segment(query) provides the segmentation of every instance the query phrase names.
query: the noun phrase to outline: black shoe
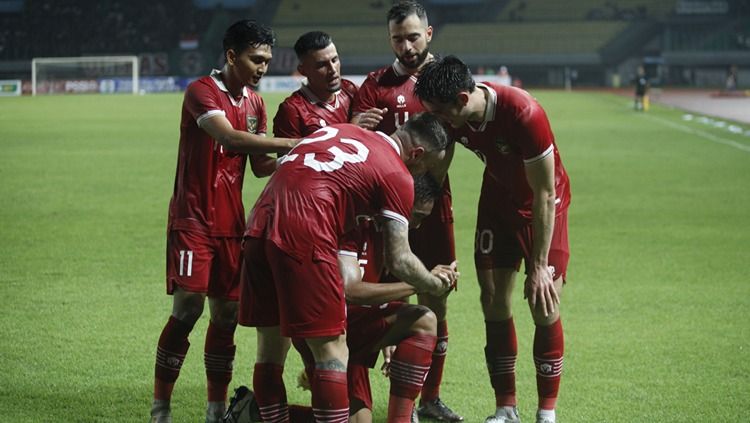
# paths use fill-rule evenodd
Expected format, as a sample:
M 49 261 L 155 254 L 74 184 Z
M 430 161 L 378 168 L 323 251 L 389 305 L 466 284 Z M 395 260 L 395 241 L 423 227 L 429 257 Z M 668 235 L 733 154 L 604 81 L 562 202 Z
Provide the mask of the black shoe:
M 246 423 L 261 422 L 260 412 L 253 391 L 245 386 L 241 386 L 235 390 L 234 394 L 231 398 L 226 412 L 222 419 L 223 423 Z
M 430 419 L 448 422 L 459 422 L 463 421 L 463 417 L 459 415 L 449 408 L 439 397 L 431 401 L 421 402 L 418 409 L 418 413 L 420 418 Z

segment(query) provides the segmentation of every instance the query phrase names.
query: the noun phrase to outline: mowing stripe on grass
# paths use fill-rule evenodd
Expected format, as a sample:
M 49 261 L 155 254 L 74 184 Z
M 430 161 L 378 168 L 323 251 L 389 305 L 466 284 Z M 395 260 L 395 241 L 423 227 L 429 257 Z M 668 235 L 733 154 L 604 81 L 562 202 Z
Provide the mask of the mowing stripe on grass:
M 738 142 L 714 135 L 704 131 L 696 129 L 662 118 L 647 114 L 643 114 L 643 117 L 653 120 L 675 129 L 700 137 L 709 141 L 733 147 L 745 152 L 750 153 L 750 146 Z

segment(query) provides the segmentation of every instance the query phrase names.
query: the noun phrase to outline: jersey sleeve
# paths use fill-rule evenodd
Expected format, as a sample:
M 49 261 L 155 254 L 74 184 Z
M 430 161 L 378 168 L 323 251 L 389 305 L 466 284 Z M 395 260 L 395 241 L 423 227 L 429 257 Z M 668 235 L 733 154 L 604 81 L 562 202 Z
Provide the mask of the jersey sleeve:
M 553 143 L 554 137 L 550 127 L 549 121 L 543 109 L 538 104 L 533 107 L 530 107 L 518 123 L 516 140 L 517 140 L 525 164 L 531 164 L 543 159 L 554 152 L 554 148 Z
M 273 120 L 273 128 L 274 136 L 278 137 L 295 138 L 300 138 L 304 137 L 300 128 L 300 116 L 299 112 L 287 99 L 279 105 L 279 108 Z
M 355 228 L 346 233 L 339 238 L 339 255 L 347 255 L 351 256 L 358 257 L 359 253 L 361 249 L 361 231 L 359 228 Z
M 351 115 L 357 115 L 377 106 L 377 82 L 373 74 L 370 73 L 359 89 L 353 100 L 351 110 Z
M 396 220 L 408 226 L 413 204 L 414 196 L 413 180 L 411 176 L 408 172 L 395 172 L 387 174 L 381 187 L 382 201 L 383 206 L 379 214 L 386 218 Z
M 201 127 L 203 122 L 207 119 L 216 115 L 220 115 L 225 116 L 225 112 L 221 107 L 219 100 L 216 96 L 215 92 L 209 89 L 201 82 L 197 82 L 188 86 L 184 99 L 184 107 L 196 121 L 198 126 Z

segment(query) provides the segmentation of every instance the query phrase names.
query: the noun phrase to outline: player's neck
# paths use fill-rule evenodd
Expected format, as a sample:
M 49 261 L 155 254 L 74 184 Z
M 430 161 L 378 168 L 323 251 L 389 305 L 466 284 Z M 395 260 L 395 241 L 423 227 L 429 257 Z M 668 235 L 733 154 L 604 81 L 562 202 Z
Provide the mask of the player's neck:
M 327 89 L 316 89 L 308 85 L 308 87 L 315 97 L 321 102 L 330 104 L 335 101 L 336 96 L 336 92 L 331 92 Z
M 473 122 L 480 123 L 484 121 L 486 114 L 486 109 L 489 103 L 489 92 L 484 88 L 477 86 L 475 90 L 470 95 L 470 115 L 468 119 L 469 122 Z
M 232 77 L 226 64 L 222 69 L 219 75 L 226 88 L 230 94 L 234 98 L 238 98 L 243 96 L 244 85 L 240 81 L 236 80 Z

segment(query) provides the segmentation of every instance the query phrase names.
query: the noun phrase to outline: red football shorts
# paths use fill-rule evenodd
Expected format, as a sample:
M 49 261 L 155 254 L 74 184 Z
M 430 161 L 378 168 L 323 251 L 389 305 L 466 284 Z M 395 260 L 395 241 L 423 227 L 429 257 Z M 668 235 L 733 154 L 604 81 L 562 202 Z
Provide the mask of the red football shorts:
M 282 335 L 289 337 L 307 338 L 316 337 L 337 336 L 345 332 L 346 324 L 346 316 L 343 281 L 339 273 L 336 250 L 326 254 L 314 249 L 310 257 L 301 261 L 294 259 L 278 248 L 273 242 L 263 239 L 247 237 L 244 242 L 243 254 L 244 262 L 242 269 L 240 296 L 239 321 L 240 325 L 257 327 L 280 326 Z
M 531 256 L 533 249 L 533 234 L 532 225 L 528 224 L 514 230 L 503 225 L 497 214 L 486 208 L 480 207 L 477 218 L 475 246 L 475 264 L 477 269 L 512 268 L 519 270 L 522 258 L 526 265 L 526 272 L 531 262 Z M 548 265 L 552 267 L 555 280 L 561 276 L 565 278 L 570 254 L 569 249 L 567 223 L 567 209 L 556 215 L 548 259 Z
M 167 273 L 166 281 L 168 294 L 173 294 L 176 285 L 188 292 L 204 293 L 211 298 L 219 298 L 236 301 L 239 297 L 239 280 L 241 256 L 241 237 L 211 237 L 193 231 L 168 231 L 167 246 Z
M 451 195 L 449 191 L 444 187 L 443 195 L 436 200 L 432 213 L 423 220 L 419 228 L 409 230 L 409 241 L 413 252 L 424 264 L 430 270 L 438 264 L 449 264 L 456 259 Z

